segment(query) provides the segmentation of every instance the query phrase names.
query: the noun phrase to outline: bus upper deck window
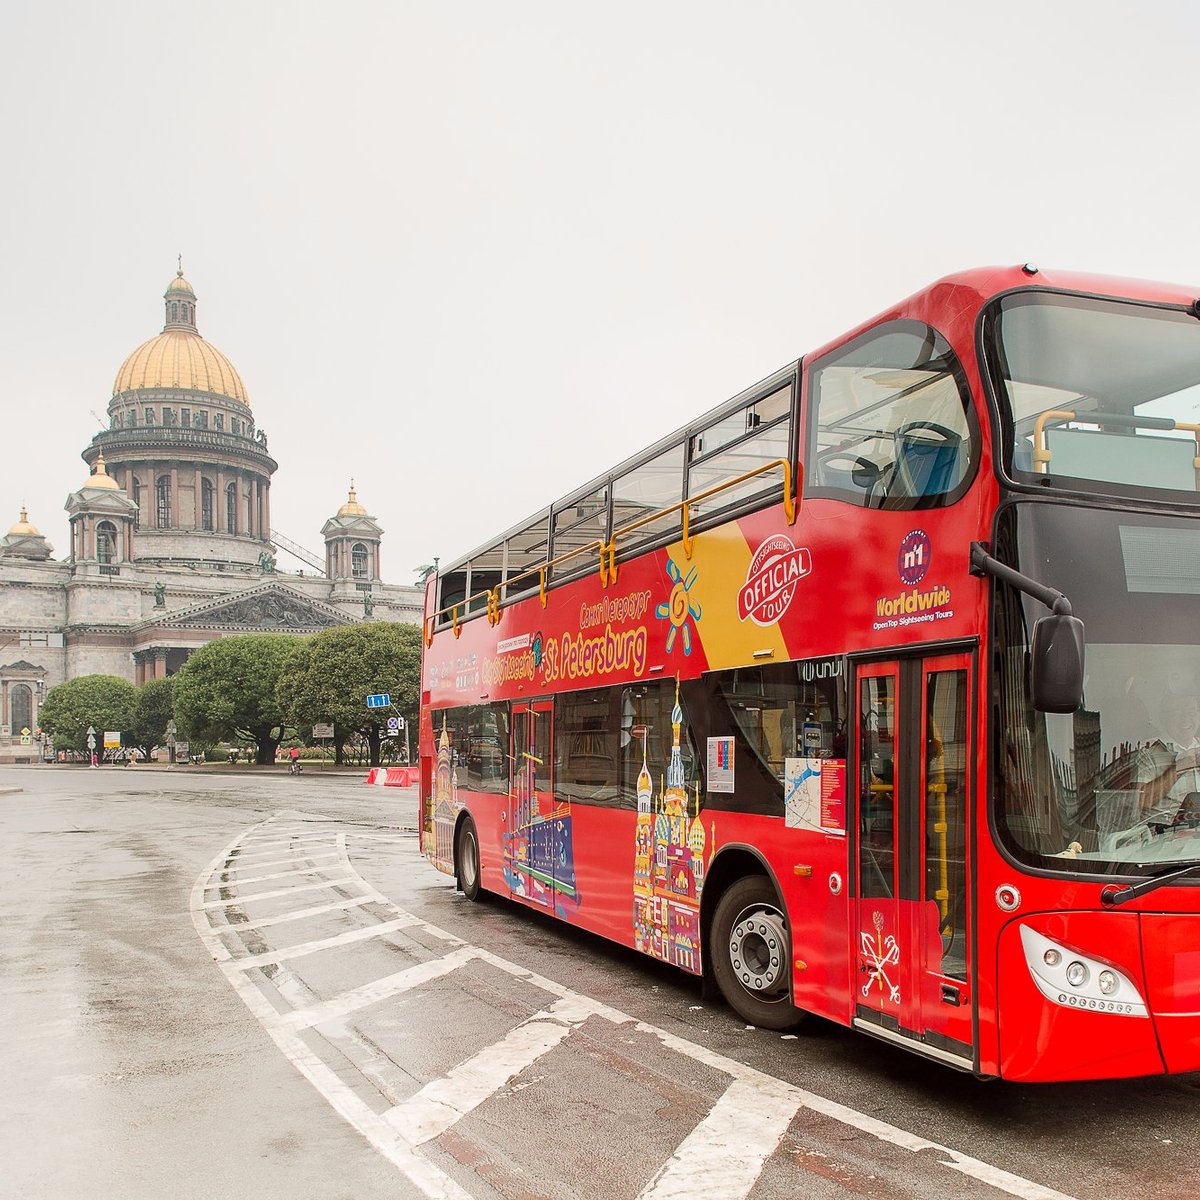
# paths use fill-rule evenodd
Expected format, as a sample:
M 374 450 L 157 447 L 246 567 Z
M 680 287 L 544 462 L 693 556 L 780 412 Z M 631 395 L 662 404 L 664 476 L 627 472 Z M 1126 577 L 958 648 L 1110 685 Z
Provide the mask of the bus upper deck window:
M 818 362 L 812 369 L 812 427 L 809 439 L 807 474 L 809 490 L 869 507 L 892 509 L 924 508 L 952 503 L 966 490 L 978 459 L 978 426 L 961 366 L 945 339 L 923 323 L 909 320 L 891 323 L 864 335 Z

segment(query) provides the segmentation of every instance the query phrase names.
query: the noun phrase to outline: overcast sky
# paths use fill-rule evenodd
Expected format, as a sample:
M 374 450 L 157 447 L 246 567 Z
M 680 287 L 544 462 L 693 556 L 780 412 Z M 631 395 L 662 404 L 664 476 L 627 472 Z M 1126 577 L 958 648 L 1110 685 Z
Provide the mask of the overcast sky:
M 128 353 L 163 327 L 162 295 L 179 255 L 198 297 L 199 331 L 237 366 L 279 468 L 272 482 L 272 524 L 285 536 L 321 554 L 320 528 L 356 481 L 359 499 L 384 527 L 383 578 L 409 584 L 421 563 L 458 556 L 768 373 L 946 273 L 971 266 L 1018 262 L 1200 284 L 1197 58 L 1200 4 L 1014 0 L 1003 3 L 524 3 L 108 3 L 4 5 L 3 171 L 0 175 L 0 378 L 4 404 L 0 534 L 23 505 L 62 558 L 69 547 L 63 501 L 87 478 L 80 454 L 105 416 L 115 374 Z

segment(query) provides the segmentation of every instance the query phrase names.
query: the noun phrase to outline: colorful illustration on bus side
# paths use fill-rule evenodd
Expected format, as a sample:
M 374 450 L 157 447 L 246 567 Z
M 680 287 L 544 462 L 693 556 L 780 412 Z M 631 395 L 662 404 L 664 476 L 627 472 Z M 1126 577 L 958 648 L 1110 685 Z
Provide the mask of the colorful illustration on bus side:
M 901 1002 L 901 994 L 898 984 L 893 983 L 888 968 L 898 968 L 900 949 L 894 934 L 883 935 L 884 917 L 877 909 L 872 915 L 873 931 L 860 930 L 860 946 L 868 977 L 861 989 L 862 997 L 867 998 L 876 985 L 882 995 L 886 988 L 888 1000 L 895 1005 Z
M 760 626 L 774 625 L 787 612 L 796 596 L 798 581 L 812 572 L 811 554 L 808 548 L 796 546 L 786 534 L 778 533 L 765 539 L 753 556 L 748 569 L 746 579 L 738 594 L 737 604 L 739 619 L 743 622 L 750 620 Z
M 438 868 L 449 873 L 453 873 L 453 842 L 456 815 L 459 809 L 457 794 L 458 789 L 457 774 L 444 715 L 438 746 L 437 766 L 432 803 L 433 845 L 431 860 Z
M 906 588 L 893 596 L 876 597 L 874 630 L 878 631 L 953 618 L 951 588 L 945 584 L 931 584 L 921 588 L 917 586 L 925 580 L 933 561 L 933 549 L 931 540 L 925 530 L 915 529 L 906 534 L 899 544 L 897 555 L 897 572 L 901 582 Z
M 562 919 L 570 921 L 577 915 L 580 905 L 575 876 L 571 808 L 570 801 L 555 803 L 548 798 L 549 810 L 544 812 L 536 790 L 536 761 L 526 753 L 523 764 L 514 771 L 510 790 L 506 829 L 502 834 L 503 871 L 511 893 L 551 910 Z
M 695 815 L 688 821 L 689 806 L 680 743 L 682 716 L 677 679 L 675 704 L 672 713 L 673 743 L 665 781 L 656 805 L 646 755 L 647 730 L 642 730 L 643 762 L 637 783 L 637 805 L 633 889 L 633 926 L 636 948 L 663 961 L 693 972 L 699 970 L 701 951 L 699 910 L 706 869 L 715 847 L 715 826 L 712 839 L 707 838 L 700 814 L 699 782 L 695 794 Z
M 669 621 L 671 627 L 666 637 L 665 648 L 667 653 L 672 653 L 677 634 L 681 636 L 684 656 L 690 655 L 692 648 L 692 628 L 687 621 L 698 622 L 701 618 L 701 607 L 693 603 L 690 597 L 690 591 L 697 578 L 697 569 L 693 568 L 685 579 L 674 559 L 668 558 L 666 570 L 673 584 L 668 601 L 656 607 L 656 617 Z

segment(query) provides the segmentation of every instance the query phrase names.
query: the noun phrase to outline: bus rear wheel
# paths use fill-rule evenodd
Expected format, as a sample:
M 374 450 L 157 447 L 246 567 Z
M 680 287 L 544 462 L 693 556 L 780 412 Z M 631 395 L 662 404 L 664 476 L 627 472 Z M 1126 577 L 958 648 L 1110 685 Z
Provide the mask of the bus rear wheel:
M 478 901 L 481 891 L 481 879 L 479 849 L 477 832 L 472 819 L 468 815 L 463 821 L 459 828 L 456 841 L 456 871 L 458 887 L 469 901 Z
M 787 1030 L 802 1023 L 806 1015 L 790 1002 L 790 939 L 786 921 L 773 885 L 764 876 L 748 876 L 737 881 L 720 897 L 711 926 L 708 949 L 715 979 L 728 1005 L 751 1025 L 772 1030 Z

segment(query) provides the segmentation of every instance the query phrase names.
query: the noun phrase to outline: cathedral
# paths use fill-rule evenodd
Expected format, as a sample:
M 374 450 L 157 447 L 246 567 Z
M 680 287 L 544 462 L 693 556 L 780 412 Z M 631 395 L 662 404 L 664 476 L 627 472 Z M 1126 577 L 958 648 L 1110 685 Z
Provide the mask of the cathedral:
M 108 424 L 81 453 L 90 473 L 66 499 L 71 545 L 60 560 L 24 510 L 0 542 L 0 762 L 26 761 L 39 755 L 38 708 L 49 687 L 89 673 L 121 676 L 135 683 L 174 674 L 198 646 L 225 635 L 268 632 L 304 633 L 364 620 L 421 622 L 423 593 L 419 588 L 381 582 L 381 528 L 357 498 L 355 487 L 323 526 L 324 560 L 288 540 L 271 527 L 270 488 L 276 465 L 254 416 L 244 383 L 228 358 L 198 333 L 196 295 L 180 269 L 166 288 L 164 329 L 128 355 L 117 374 L 108 406 Z M 304 566 L 292 572 L 276 565 L 280 551 Z

